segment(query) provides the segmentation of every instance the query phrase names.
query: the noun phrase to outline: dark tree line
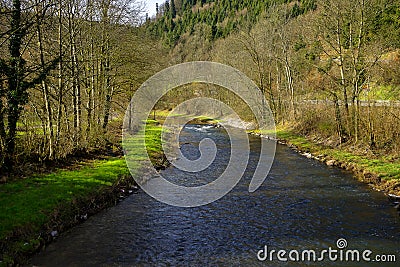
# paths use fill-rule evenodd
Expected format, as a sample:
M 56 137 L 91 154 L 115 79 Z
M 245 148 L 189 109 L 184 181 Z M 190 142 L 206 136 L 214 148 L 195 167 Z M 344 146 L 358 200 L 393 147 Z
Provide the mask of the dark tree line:
M 211 40 L 227 37 L 231 33 L 235 31 L 240 27 L 253 24 L 258 20 L 262 13 L 266 11 L 270 6 L 290 2 L 295 2 L 290 13 L 291 16 L 296 17 L 308 11 L 316 9 L 316 4 L 314 0 L 289 1 L 287 0 L 263 0 L 259 1 L 245 0 L 221 0 L 217 1 L 213 0 L 177 0 L 173 1 L 167 1 L 161 5 L 161 9 L 156 13 L 158 14 L 153 22 L 148 24 L 148 31 L 155 35 L 164 38 L 166 44 L 171 47 L 175 46 L 183 34 L 188 33 L 193 33 L 196 24 L 201 24 L 210 25 L 209 33 L 205 37 Z

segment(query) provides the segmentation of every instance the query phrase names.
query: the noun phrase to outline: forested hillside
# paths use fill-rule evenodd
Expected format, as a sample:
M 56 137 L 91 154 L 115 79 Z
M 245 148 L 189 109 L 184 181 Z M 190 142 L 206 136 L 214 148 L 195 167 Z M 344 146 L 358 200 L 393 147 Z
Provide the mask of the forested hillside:
M 226 36 L 244 26 L 250 26 L 258 21 L 259 17 L 273 5 L 294 1 L 282 0 L 263 0 L 259 1 L 243 0 L 236 0 L 232 1 L 226 0 L 217 1 L 207 0 L 202 0 L 198 1 L 194 0 L 172 0 L 167 1 L 156 8 L 156 21 L 149 24 L 149 31 L 157 36 L 162 36 L 165 40 L 167 45 L 174 46 L 184 34 L 191 34 L 196 30 L 203 28 L 205 38 L 212 40 Z M 316 8 L 315 0 L 302 0 L 295 3 L 291 8 L 289 16 L 295 17 Z
M 392 153 L 397 155 L 400 147 L 400 116 L 399 103 L 395 101 L 400 99 L 400 59 L 399 55 L 400 41 L 400 2 L 388 0 L 361 0 L 353 1 L 337 0 L 281 1 L 248 1 L 244 0 L 228 1 L 175 1 L 160 4 L 157 16 L 146 22 L 147 31 L 163 40 L 164 45 L 170 48 L 173 63 L 197 60 L 208 60 L 220 62 L 236 67 L 254 80 L 268 99 L 278 125 L 294 128 L 297 132 L 312 137 L 320 142 L 335 146 L 345 144 L 362 153 Z M 202 93 L 210 96 L 209 88 Z M 192 90 L 198 94 L 199 87 Z

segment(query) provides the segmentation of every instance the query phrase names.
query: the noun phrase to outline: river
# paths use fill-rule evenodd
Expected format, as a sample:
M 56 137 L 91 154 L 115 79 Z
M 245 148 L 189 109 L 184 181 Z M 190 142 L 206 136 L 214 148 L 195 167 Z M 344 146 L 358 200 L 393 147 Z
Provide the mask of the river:
M 269 250 L 314 250 L 319 252 L 330 247 L 337 249 L 336 241 L 341 238 L 347 239 L 347 249 L 372 250 L 372 259 L 379 254 L 394 254 L 400 262 L 400 232 L 399 215 L 382 193 L 376 192 L 354 180 L 350 174 L 336 168 L 328 167 L 321 163 L 301 156 L 285 146 L 278 145 L 273 166 L 263 185 L 254 193 L 248 193 L 248 186 L 257 163 L 260 151 L 260 138 L 250 137 L 251 150 L 249 163 L 245 175 L 239 183 L 228 195 L 217 201 L 205 206 L 194 208 L 180 208 L 166 205 L 155 200 L 142 191 L 131 196 L 115 207 L 105 210 L 90 218 L 84 223 L 63 234 L 44 251 L 32 258 L 31 265 L 40 266 L 399 266 L 393 263 L 379 263 L 329 261 L 327 256 L 323 262 L 282 262 L 277 259 L 260 261 L 256 254 L 267 246 Z M 230 155 L 229 140 L 224 130 L 200 125 L 190 125 L 185 128 L 181 137 L 183 154 L 195 160 L 199 155 L 197 145 L 203 137 L 213 138 L 219 148 L 216 159 L 209 169 L 196 174 L 188 174 L 171 167 L 162 173 L 175 183 L 193 186 L 204 184 L 214 179 L 223 172 Z

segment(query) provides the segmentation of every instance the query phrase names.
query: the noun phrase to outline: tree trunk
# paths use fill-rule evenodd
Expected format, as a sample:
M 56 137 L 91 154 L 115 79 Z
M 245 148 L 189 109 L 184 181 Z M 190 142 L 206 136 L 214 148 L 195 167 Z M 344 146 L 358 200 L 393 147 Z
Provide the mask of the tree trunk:
M 347 136 L 344 129 L 342 122 L 341 111 L 340 112 L 339 100 L 336 94 L 333 94 L 334 99 L 335 113 L 335 119 L 337 126 L 337 132 L 339 136 L 340 142 L 340 144 L 342 144 L 346 142 L 346 138 Z
M 340 20 L 340 15 L 336 15 L 336 42 L 338 54 L 338 58 L 339 62 L 338 64 L 340 69 L 340 86 L 342 87 L 343 99 L 346 114 L 346 118 L 347 126 L 349 126 L 349 114 L 350 116 L 349 109 L 348 96 L 347 89 L 345 73 L 344 65 L 343 44 L 342 38 L 341 36 L 342 32 L 342 28 Z M 340 12 L 340 10 L 337 11 Z
M 53 157 L 53 148 L 54 136 L 53 123 L 51 103 L 50 103 L 48 86 L 45 80 L 42 83 L 42 91 L 46 114 L 46 123 L 47 131 L 43 131 L 48 133 L 47 141 L 48 143 L 48 156 L 51 160 Z M 45 65 L 43 46 L 42 39 L 42 34 L 40 26 L 41 26 L 41 20 L 39 10 L 39 3 L 36 2 L 36 24 L 38 41 L 37 45 L 38 45 L 40 60 L 42 71 L 45 71 L 46 66 Z
M 73 117 L 74 135 L 73 133 L 74 138 L 75 148 L 79 148 L 80 144 L 81 124 L 80 117 L 81 119 L 81 96 L 80 91 L 81 93 L 80 83 L 78 62 L 76 46 L 76 30 L 75 19 L 72 6 L 70 6 L 69 23 L 70 48 L 71 64 L 72 87 L 73 105 Z M 73 3 L 69 4 L 72 5 Z
M 9 171 L 13 168 L 13 160 L 15 148 L 16 128 L 21 110 L 20 104 L 25 102 L 25 93 L 22 84 L 23 75 L 25 62 L 22 58 L 21 53 L 22 39 L 24 35 L 21 23 L 21 5 L 20 0 L 13 0 L 12 3 L 11 28 L 11 35 L 9 44 L 10 60 L 10 68 L 7 79 L 8 81 L 7 104 L 8 104 L 7 111 L 7 123 L 6 146 L 5 158 L 3 167 Z
M 58 101 L 57 114 L 56 139 L 56 148 L 58 151 L 58 146 L 60 145 L 61 129 L 62 114 L 63 100 L 64 81 L 63 78 L 63 61 L 62 56 L 63 52 L 62 37 L 62 0 L 59 0 L 59 6 L 58 13 L 59 11 L 58 32 L 58 51 L 60 59 L 58 67 L 58 96 L 57 103 Z
M 3 150 L 4 152 L 4 147 L 6 135 L 4 121 L 4 106 L 2 98 L 4 95 L 3 82 L 0 82 L 0 149 L 1 155 L 4 155 Z M 0 159 L 0 167 L 3 159 L 3 156 L 1 156 Z
M 104 104 L 103 124 L 102 126 L 105 131 L 109 121 L 111 106 L 112 98 L 112 93 L 113 89 L 111 84 L 110 69 L 111 71 L 110 60 L 110 38 L 108 33 L 110 22 L 109 14 L 110 2 L 108 1 L 103 3 L 102 10 L 102 16 L 101 20 L 102 26 L 102 40 L 101 49 L 102 65 L 101 65 L 103 85 L 103 89 L 105 93 Z
M 371 149 L 375 149 L 376 147 L 376 145 L 375 134 L 373 121 L 371 115 L 371 105 L 369 97 L 368 100 L 368 123 L 369 139 L 369 144 Z

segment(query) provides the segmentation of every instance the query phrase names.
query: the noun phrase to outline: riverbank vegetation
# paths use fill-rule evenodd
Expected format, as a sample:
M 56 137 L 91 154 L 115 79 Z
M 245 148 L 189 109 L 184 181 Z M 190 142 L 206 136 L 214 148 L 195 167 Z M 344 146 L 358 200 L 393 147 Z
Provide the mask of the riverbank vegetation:
M 358 180 L 368 184 L 376 190 L 395 195 L 400 195 L 399 183 L 400 177 L 400 163 L 393 155 L 387 154 L 388 155 L 366 154 L 349 146 L 344 146 L 338 147 L 329 145 L 317 135 L 311 136 L 302 136 L 286 126 L 278 126 L 276 133 L 276 137 L 280 143 L 289 146 L 299 153 L 306 157 L 314 159 L 323 162 L 329 166 L 333 166 L 341 168 L 354 173 Z M 268 139 L 270 133 L 257 130 L 253 130 L 248 133 L 261 136 Z
M 35 252 L 58 235 L 59 233 L 80 222 L 86 220 L 88 216 L 118 201 L 118 194 L 121 186 L 128 187 L 132 184 L 124 158 L 109 158 L 105 160 L 96 160 L 90 163 L 86 162 L 76 170 L 61 170 L 45 175 L 36 175 L 25 180 L 21 180 L 2 185 L 0 191 L 0 199 L 2 203 L 0 210 L 0 243 L 2 254 L 2 263 L 8 265 L 20 263 L 28 255 Z

